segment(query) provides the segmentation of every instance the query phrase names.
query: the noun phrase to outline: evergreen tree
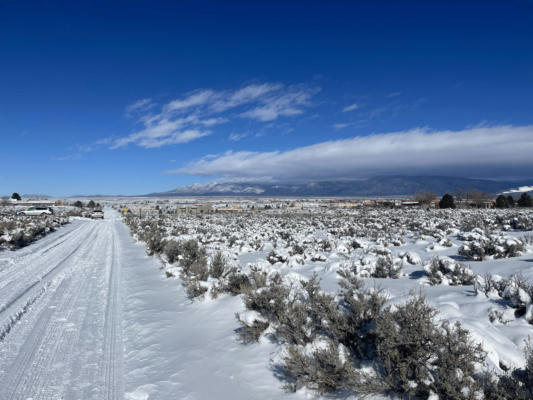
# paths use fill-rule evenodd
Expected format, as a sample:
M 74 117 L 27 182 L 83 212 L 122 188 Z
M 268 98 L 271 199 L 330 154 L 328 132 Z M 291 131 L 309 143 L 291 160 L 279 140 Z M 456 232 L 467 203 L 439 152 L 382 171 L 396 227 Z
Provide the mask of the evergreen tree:
M 77 200 L 78 201 L 74 202 L 73 206 L 80 208 L 83 208 L 84 205 L 83 204 L 81 201 Z
M 92 200 L 90 200 L 87 205 L 87 207 L 91 208 L 95 208 L 96 205 L 94 201 Z
M 507 208 L 509 207 L 507 199 L 505 196 L 500 194 L 496 199 L 495 207 L 498 208 Z
M 442 198 L 439 203 L 439 208 L 443 209 L 450 208 L 455 209 L 456 207 L 453 197 L 450 194 L 446 193 Z
M 531 197 L 528 193 L 522 193 L 517 203 L 519 207 L 532 207 L 533 205 L 533 201 Z
M 14 192 L 11 197 L 11 199 L 14 199 L 19 201 L 21 200 L 21 196 L 16 192 Z
M 515 201 L 513 197 L 514 196 L 508 195 L 506 199 L 507 199 L 508 206 L 510 207 L 514 207 L 515 205 Z

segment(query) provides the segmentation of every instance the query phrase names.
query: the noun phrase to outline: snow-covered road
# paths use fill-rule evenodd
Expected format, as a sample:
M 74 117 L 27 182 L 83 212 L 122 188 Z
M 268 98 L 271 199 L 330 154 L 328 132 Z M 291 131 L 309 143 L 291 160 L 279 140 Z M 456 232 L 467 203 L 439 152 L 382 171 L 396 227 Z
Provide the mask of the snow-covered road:
M 112 218 L 104 221 L 76 220 L 67 226 L 20 251 L 0 253 L 0 386 L 2 399 L 123 399 L 123 363 L 121 285 L 121 244 L 117 234 L 117 220 Z

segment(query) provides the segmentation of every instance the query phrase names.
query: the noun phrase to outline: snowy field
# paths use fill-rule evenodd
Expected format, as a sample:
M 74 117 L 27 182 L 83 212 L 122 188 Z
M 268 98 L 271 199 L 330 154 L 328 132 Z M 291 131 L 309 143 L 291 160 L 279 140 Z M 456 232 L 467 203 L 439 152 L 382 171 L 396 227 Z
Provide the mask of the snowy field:
M 422 398 L 520 398 L 527 383 L 526 340 L 532 335 L 533 211 L 524 209 L 439 211 L 371 209 L 351 210 L 308 209 L 258 211 L 226 214 L 196 215 L 174 214 L 170 207 L 158 213 L 122 216 L 108 207 L 104 221 L 79 218 L 21 249 L 0 251 L 0 386 L 2 399 L 274 399 L 359 398 L 355 387 L 366 381 L 374 399 L 408 391 Z M 456 392 L 436 384 L 444 354 L 417 352 L 416 357 L 431 356 L 411 374 L 427 377 L 425 384 L 412 378 L 390 390 L 391 379 L 383 379 L 385 352 L 382 346 L 391 338 L 410 337 L 398 318 L 407 303 L 419 311 L 412 321 L 425 323 L 448 353 L 467 353 L 479 343 L 482 347 L 476 356 L 448 369 L 452 373 L 439 381 L 456 383 Z M 508 385 L 490 386 L 495 395 L 490 397 L 477 379 L 486 371 Z M 441 321 L 459 322 L 468 332 L 468 337 Z M 432 310 L 415 301 L 421 294 L 438 313 L 431 319 Z M 107 206 L 124 206 L 125 200 L 107 202 Z
M 345 388 L 339 365 L 347 361 L 356 365 L 355 371 L 377 375 L 368 363 L 377 363 L 375 356 L 357 354 L 328 328 L 327 317 L 314 315 L 313 302 L 308 283 L 319 281 L 320 289 L 331 297 L 331 305 L 342 308 L 347 302 L 346 294 L 375 293 L 379 288 L 381 310 L 391 306 L 392 313 L 400 305 L 422 296 L 427 304 L 438 312 L 434 319 L 441 330 L 458 322 L 470 335 L 456 340 L 481 345 L 483 356 L 471 363 L 477 375 L 487 372 L 494 378 L 522 372 L 526 365 L 525 345 L 533 332 L 532 296 L 533 292 L 533 211 L 525 209 L 491 210 L 390 210 L 386 209 L 334 210 L 317 208 L 313 210 L 289 211 L 278 210 L 244 213 L 204 215 L 175 215 L 166 210 L 155 216 L 130 216 L 126 219 L 135 238 L 146 243 L 148 252 L 161 260 L 166 276 L 192 300 L 183 313 L 193 319 L 195 328 L 191 334 L 209 336 L 208 346 L 223 341 L 209 350 L 215 360 L 206 366 L 209 376 L 218 376 L 222 372 L 215 366 L 229 359 L 223 370 L 233 370 L 237 364 L 245 377 L 236 387 L 268 388 L 269 396 L 253 395 L 253 388 L 241 398 L 314 397 L 319 392 L 356 397 L 353 387 Z M 327 368 L 336 370 L 334 379 L 293 364 L 310 363 L 320 357 L 319 351 L 332 344 L 337 348 Z M 491 398 L 479 387 L 459 380 L 455 383 L 466 385 L 460 398 Z M 409 392 L 423 398 L 436 392 L 433 386 L 416 388 L 413 380 Z M 179 373 L 181 385 L 202 374 L 200 366 L 198 371 L 189 369 Z M 203 365 L 204 352 L 186 356 L 192 359 L 189 365 Z M 363 288 L 344 286 L 349 281 L 359 281 Z M 382 383 L 383 393 L 391 393 L 391 387 Z M 453 324 L 439 326 L 445 320 Z M 381 390 L 371 389 L 374 396 Z M 207 394 L 192 398 L 208 398 Z

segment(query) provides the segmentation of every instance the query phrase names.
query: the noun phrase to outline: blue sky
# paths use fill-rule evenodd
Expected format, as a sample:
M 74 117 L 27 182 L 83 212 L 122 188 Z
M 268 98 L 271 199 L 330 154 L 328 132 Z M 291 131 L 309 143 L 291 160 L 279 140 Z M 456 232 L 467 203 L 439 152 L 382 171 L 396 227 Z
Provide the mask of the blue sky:
M 183 185 L 216 180 L 298 180 L 359 178 L 378 174 L 432 174 L 498 178 L 533 178 L 533 5 L 530 1 L 484 2 L 328 2 L 250 2 L 246 3 L 145 1 L 107 2 L 54 2 L 0 1 L 0 194 L 17 192 L 57 195 L 86 194 L 138 194 L 167 190 Z

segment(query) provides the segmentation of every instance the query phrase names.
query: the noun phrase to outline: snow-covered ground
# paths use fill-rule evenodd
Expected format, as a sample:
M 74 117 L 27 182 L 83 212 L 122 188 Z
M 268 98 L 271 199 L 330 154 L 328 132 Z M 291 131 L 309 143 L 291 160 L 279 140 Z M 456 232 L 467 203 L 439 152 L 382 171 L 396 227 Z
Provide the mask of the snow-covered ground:
M 380 287 L 388 299 L 387 304 L 403 303 L 416 294 L 422 294 L 430 305 L 439 311 L 438 319 L 460 322 L 475 342 L 480 343 L 487 354 L 484 369 L 496 374 L 515 368 L 523 368 L 525 363 L 524 350 L 527 338 L 533 335 L 531 315 L 517 312 L 522 307 L 532 308 L 530 294 L 523 295 L 520 306 L 512 278 L 518 274 L 524 281 L 533 282 L 533 251 L 531 235 L 533 216 L 532 210 L 457 210 L 449 211 L 399 210 L 332 211 L 319 209 L 313 213 L 280 211 L 225 215 L 174 215 L 163 212 L 160 216 L 130 217 L 129 222 L 135 237 L 148 243 L 148 249 L 160 254 L 170 285 L 174 284 L 182 300 L 183 314 L 194 318 L 199 336 L 210 332 L 214 323 L 221 325 L 216 330 L 226 342 L 223 350 L 215 346 L 210 352 L 218 359 L 224 359 L 228 348 L 235 352 L 235 363 L 258 372 L 253 386 L 265 384 L 279 396 L 317 396 L 304 388 L 293 394 L 281 393 L 283 380 L 272 380 L 279 372 L 280 361 L 285 348 L 283 342 L 274 344 L 268 328 L 257 343 L 239 346 L 240 339 L 232 331 L 240 326 L 232 315 L 238 312 L 252 323 L 257 313 L 247 311 L 241 297 L 228 294 L 213 296 L 213 289 L 224 286 L 223 280 L 211 278 L 198 282 L 204 293 L 189 303 L 183 293 L 182 280 L 171 277 L 183 276 L 182 255 L 175 262 L 169 262 L 164 248 L 156 251 L 158 242 L 197 240 L 210 257 L 221 251 L 231 266 L 246 274 L 257 268 L 270 276 L 279 272 L 288 284 L 308 280 L 316 273 L 322 289 L 335 295 L 339 290 L 339 272 L 347 267 L 364 280 L 367 288 Z M 481 289 L 489 273 L 496 280 L 501 279 L 508 288 L 486 294 Z M 380 258 L 391 263 L 396 279 L 378 277 L 377 265 Z M 429 274 L 433 260 L 443 260 L 444 270 L 435 274 L 439 284 L 432 284 Z M 452 269 L 465 268 L 466 278 L 453 278 Z M 247 398 L 255 398 L 251 391 Z M 198 361 L 204 356 L 198 352 Z M 277 398 L 274 393 L 267 398 Z M 190 282 L 198 283 L 194 277 Z
M 248 315 L 241 296 L 222 292 L 215 298 L 210 291 L 192 300 L 180 278 L 180 262 L 169 263 L 164 251 L 158 257 L 148 256 L 143 233 L 164 232 L 162 239 L 181 241 L 196 238 L 211 257 L 221 250 L 230 265 L 247 272 L 256 267 L 270 275 L 279 272 L 286 281 L 308 280 L 316 273 L 321 280 L 322 290 L 338 293 L 339 271 L 347 265 L 362 277 L 367 287 L 380 286 L 388 296 L 388 304 L 403 302 L 421 290 L 429 303 L 439 311 L 439 318 L 460 321 L 475 340 L 481 342 L 487 354 L 486 368 L 495 372 L 524 365 L 524 342 L 533 332 L 526 315 L 515 315 L 512 299 L 493 291 L 487 296 L 471 284 L 451 286 L 448 274 L 436 275 L 443 282 L 431 286 L 427 271 L 433 258 L 447 256 L 468 266 L 478 281 L 488 273 L 507 279 L 518 272 L 533 283 L 533 247 L 526 243 L 519 255 L 507 252 L 515 239 L 524 240 L 533 212 L 520 210 L 432 212 L 375 210 L 368 212 L 318 210 L 314 213 L 253 213 L 242 215 L 187 216 L 164 213 L 130 220 L 134 239 L 116 211 L 107 209 L 104 221 L 78 219 L 23 249 L 0 253 L 0 398 L 5 399 L 210 399 L 292 399 L 319 398 L 317 394 L 305 388 L 291 394 L 284 390 L 279 364 L 285 345 L 263 333 L 257 343 L 244 345 L 236 331 L 240 326 L 234 314 Z M 492 254 L 484 254 L 484 261 L 472 261 L 458 254 L 463 245 L 469 245 L 469 252 L 482 242 Z M 398 279 L 374 278 L 378 257 L 390 260 Z M 213 289 L 220 281 L 211 277 L 201 285 Z

